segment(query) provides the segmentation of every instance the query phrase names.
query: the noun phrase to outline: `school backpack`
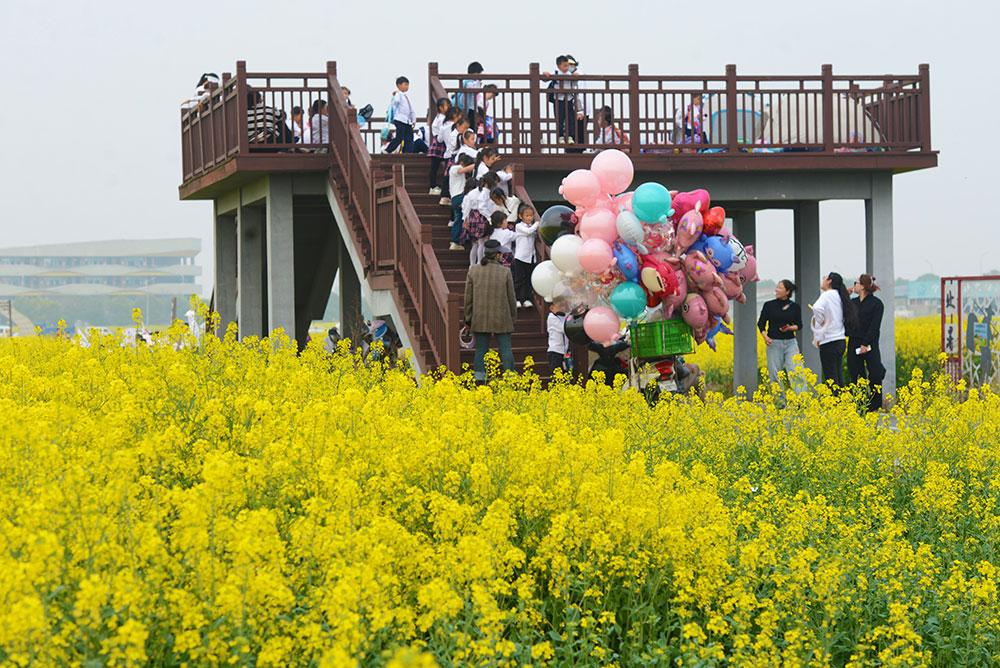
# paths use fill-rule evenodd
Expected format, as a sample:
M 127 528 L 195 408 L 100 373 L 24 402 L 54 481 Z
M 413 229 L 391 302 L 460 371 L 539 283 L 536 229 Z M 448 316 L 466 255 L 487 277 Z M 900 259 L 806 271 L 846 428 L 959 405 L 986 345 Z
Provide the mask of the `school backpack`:
M 386 121 L 387 125 L 393 123 L 394 119 L 394 93 L 390 100 L 390 102 L 385 114 Z

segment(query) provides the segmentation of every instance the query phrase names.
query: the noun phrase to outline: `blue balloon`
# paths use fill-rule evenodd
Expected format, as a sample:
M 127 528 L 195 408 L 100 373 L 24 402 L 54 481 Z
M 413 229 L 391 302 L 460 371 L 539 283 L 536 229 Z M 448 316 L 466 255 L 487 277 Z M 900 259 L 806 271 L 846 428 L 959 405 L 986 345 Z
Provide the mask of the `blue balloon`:
M 637 283 L 627 281 L 618 285 L 611 294 L 609 300 L 612 307 L 622 318 L 633 319 L 645 311 L 647 303 L 647 296 L 645 290 Z
M 648 223 L 662 223 L 675 212 L 671 207 L 671 198 L 670 193 L 663 185 L 651 182 L 642 184 L 635 190 L 632 200 L 632 209 L 635 215 L 642 221 Z
M 707 243 L 709 238 L 706 234 L 701 234 L 697 240 L 687 249 L 687 252 L 692 252 L 696 251 L 700 252 L 704 254 L 706 249 Z
M 616 266 L 620 269 L 627 280 L 632 281 L 638 281 L 640 273 L 638 259 L 632 250 L 626 245 L 619 242 L 615 242 L 612 247 L 613 254 L 616 261 Z
M 708 238 L 703 252 L 709 261 L 713 263 L 717 270 L 721 274 L 727 272 L 733 263 L 734 259 L 732 249 L 727 241 L 718 236 L 713 236 Z

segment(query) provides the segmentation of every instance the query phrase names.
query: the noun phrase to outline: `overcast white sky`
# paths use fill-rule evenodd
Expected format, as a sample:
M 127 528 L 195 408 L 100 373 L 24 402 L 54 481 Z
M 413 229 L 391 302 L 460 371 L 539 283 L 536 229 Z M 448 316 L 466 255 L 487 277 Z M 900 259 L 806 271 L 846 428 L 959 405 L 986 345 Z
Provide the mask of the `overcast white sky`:
M 509 0 L 482 5 L 298 0 L 294 2 L 74 2 L 55 0 L 6 4 L 0 30 L 3 76 L 0 246 L 116 238 L 202 237 L 206 290 L 211 285 L 211 203 L 178 201 L 180 166 L 179 102 L 189 97 L 202 71 L 235 71 L 235 60 L 246 59 L 251 70 L 322 71 L 327 60 L 337 60 L 341 81 L 352 88 L 355 104 L 370 102 L 381 114 L 396 75 L 405 74 L 413 81 L 413 99 L 425 100 L 427 62 L 438 61 L 444 71 L 462 71 L 470 60 L 480 60 L 488 71 L 526 71 L 530 61 L 549 69 L 556 54 L 573 53 L 587 73 L 624 73 L 633 61 L 647 73 L 718 74 L 731 62 L 744 74 L 817 74 L 823 62 L 846 74 L 916 74 L 918 63 L 931 63 L 933 146 L 941 152 L 939 168 L 895 178 L 896 275 L 973 273 L 1000 267 L 1000 230 L 987 200 L 997 176 L 991 115 L 1000 105 L 996 83 L 998 4 L 987 2 L 805 2 L 797 1 L 680 3 Z M 823 269 L 853 274 L 864 270 L 863 203 L 845 202 L 821 205 Z M 761 277 L 778 279 L 792 274 L 790 213 L 772 212 L 758 215 L 758 256 Z

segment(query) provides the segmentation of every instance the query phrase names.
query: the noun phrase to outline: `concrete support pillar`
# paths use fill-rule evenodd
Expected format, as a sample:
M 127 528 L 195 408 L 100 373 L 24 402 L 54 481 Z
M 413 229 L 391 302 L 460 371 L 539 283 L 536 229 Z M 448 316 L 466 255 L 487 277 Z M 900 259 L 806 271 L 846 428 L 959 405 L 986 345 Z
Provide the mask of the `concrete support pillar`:
M 745 304 L 734 304 L 734 390 L 741 386 L 745 387 L 748 396 L 752 395 L 758 387 L 759 377 L 757 362 L 757 347 L 758 337 L 756 325 L 758 310 L 756 293 L 757 289 L 756 283 L 747 283 L 744 288 Z M 754 211 L 738 211 L 733 216 L 733 234 L 745 245 L 756 245 L 756 217 Z
M 292 195 L 291 175 L 287 174 L 270 174 L 268 181 L 268 191 L 266 201 L 266 219 L 267 325 L 266 334 L 270 335 L 277 328 L 281 327 L 292 340 L 296 339 L 294 248 Z
M 341 330 L 342 336 L 350 338 L 354 346 L 360 345 L 360 340 L 364 333 L 361 306 L 361 292 L 359 278 L 356 274 L 345 244 L 345 240 L 341 240 L 339 247 L 339 274 Z
M 819 206 L 818 201 L 804 201 L 799 203 L 794 212 L 794 237 L 795 255 L 794 259 L 795 273 L 794 281 L 798 288 L 798 294 L 795 299 L 801 305 L 803 327 L 798 336 L 798 344 L 804 358 L 805 366 L 821 378 L 821 366 L 818 348 L 812 344 L 811 320 L 812 314 L 809 304 L 814 304 L 821 292 L 822 271 L 820 261 Z
M 214 307 L 219 316 L 218 336 L 224 336 L 228 326 L 237 319 L 236 305 L 237 289 L 237 223 L 235 214 L 216 214 L 214 230 L 215 265 L 214 290 Z
M 240 339 L 250 336 L 264 336 L 264 288 L 266 279 L 264 261 L 265 215 L 263 207 L 240 205 L 237 220 L 238 233 L 237 240 L 238 307 L 237 312 Z
M 895 307 L 894 290 L 894 275 L 892 177 L 891 172 L 872 174 L 872 198 L 865 200 L 866 232 L 866 261 L 867 273 L 873 275 L 881 289 L 877 296 L 884 302 L 884 313 L 881 325 L 880 346 L 882 361 L 886 369 L 886 374 L 883 384 L 883 395 L 896 394 L 896 371 L 895 367 L 896 353 L 894 318 Z

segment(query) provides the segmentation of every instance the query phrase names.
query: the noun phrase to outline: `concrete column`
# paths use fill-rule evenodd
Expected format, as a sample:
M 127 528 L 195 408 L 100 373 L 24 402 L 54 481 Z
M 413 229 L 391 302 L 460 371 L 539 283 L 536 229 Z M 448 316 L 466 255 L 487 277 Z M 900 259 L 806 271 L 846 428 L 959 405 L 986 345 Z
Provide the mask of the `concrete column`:
M 262 207 L 241 205 L 238 210 L 237 225 L 238 288 L 237 313 L 240 339 L 250 336 L 262 336 L 264 332 L 264 287 L 265 276 L 264 257 L 265 213 Z
M 872 174 L 872 198 L 865 200 L 866 232 L 866 259 L 867 273 L 873 275 L 881 289 L 877 296 L 884 302 L 884 313 L 881 325 L 880 340 L 880 351 L 886 374 L 883 384 L 883 395 L 896 394 L 896 371 L 895 367 L 896 353 L 894 318 L 895 307 L 894 288 L 894 275 L 892 175 L 887 172 Z
M 350 338 L 353 346 L 358 346 L 364 333 L 363 326 L 363 318 L 361 308 L 361 292 L 359 279 L 350 260 L 345 240 L 341 240 L 339 246 L 339 296 L 340 302 L 341 332 L 342 336 Z
M 287 336 L 292 340 L 296 339 L 294 249 L 292 193 L 291 175 L 287 174 L 270 174 L 268 181 L 268 192 L 266 200 L 266 257 L 267 279 L 267 335 L 277 328 L 283 328 Z
M 822 272 L 820 262 L 819 201 L 802 201 L 794 211 L 795 282 L 798 288 L 796 299 L 801 306 L 803 327 L 798 336 L 798 342 L 806 367 L 821 377 L 821 366 L 818 348 L 812 344 L 811 320 L 812 312 L 808 304 L 814 304 L 821 292 Z
M 757 287 L 756 283 L 749 283 L 744 286 L 745 304 L 733 304 L 734 320 L 734 390 L 740 386 L 745 388 L 748 396 L 752 395 L 758 387 L 759 377 L 757 362 L 757 343 L 758 337 L 756 325 L 758 314 L 756 291 Z M 733 216 L 733 234 L 745 245 L 756 245 L 756 219 L 754 211 L 737 211 Z
M 235 214 L 215 214 L 215 222 L 214 244 L 215 250 L 214 307 L 219 316 L 219 335 L 224 336 L 228 325 L 237 319 L 236 305 L 237 289 L 237 223 Z

